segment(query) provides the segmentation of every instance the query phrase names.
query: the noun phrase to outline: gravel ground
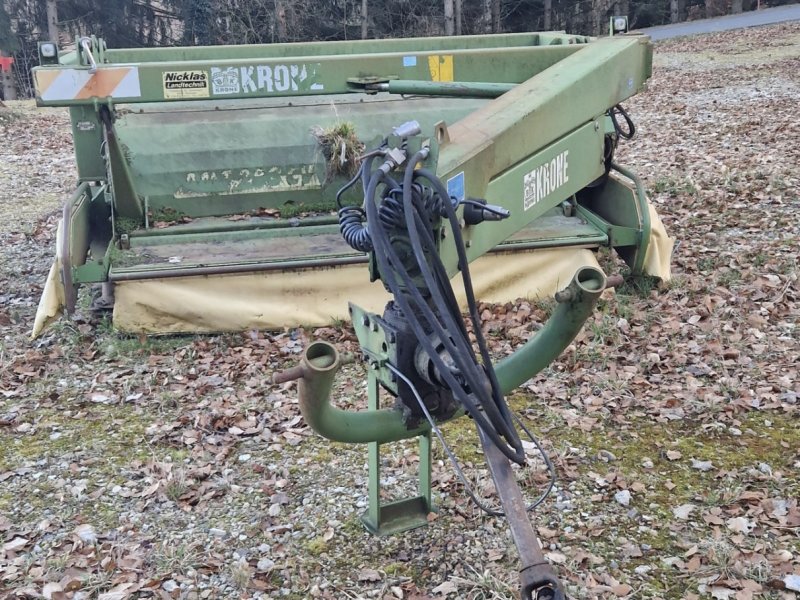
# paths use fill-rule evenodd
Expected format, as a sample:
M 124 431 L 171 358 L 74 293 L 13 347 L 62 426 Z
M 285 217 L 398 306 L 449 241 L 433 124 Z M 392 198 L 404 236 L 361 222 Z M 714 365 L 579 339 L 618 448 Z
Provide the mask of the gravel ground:
M 438 447 L 433 481 L 440 511 L 425 529 L 383 539 L 365 534 L 357 517 L 366 505 L 366 448 L 328 443 L 307 430 L 298 414 L 294 385 L 269 385 L 271 372 L 291 364 L 310 338 L 319 337 L 354 350 L 354 337 L 348 329 L 142 339 L 115 334 L 107 321 L 87 315 L 61 321 L 33 343 L 27 337 L 52 253 L 58 208 L 74 182 L 67 114 L 22 102 L 0 116 L 0 367 L 0 596 L 63 598 L 169 597 L 174 598 L 514 598 L 518 564 L 506 525 L 473 509 Z M 631 285 L 606 301 L 560 360 L 514 395 L 512 404 L 540 435 L 558 470 L 558 487 L 536 515 L 540 537 L 574 598 L 760 598 L 791 599 L 800 590 L 798 380 L 798 210 L 800 25 L 789 24 L 659 43 L 650 89 L 627 104 L 639 134 L 620 151 L 619 161 L 640 172 L 671 233 L 680 241 L 674 257 L 675 281 L 661 290 Z M 522 301 L 483 308 L 494 351 L 502 355 L 532 335 L 551 307 Z M 475 479 L 478 491 L 491 496 L 474 432 L 467 421 L 446 425 L 444 433 Z M 411 443 L 387 449 L 384 474 L 387 493 L 401 495 L 412 486 L 417 457 Z M 365 377 L 361 365 L 351 365 L 339 376 L 335 395 L 347 406 L 363 404 Z M 547 478 L 536 460 L 522 481 L 533 498 Z M 604 255 L 609 272 L 620 267 Z

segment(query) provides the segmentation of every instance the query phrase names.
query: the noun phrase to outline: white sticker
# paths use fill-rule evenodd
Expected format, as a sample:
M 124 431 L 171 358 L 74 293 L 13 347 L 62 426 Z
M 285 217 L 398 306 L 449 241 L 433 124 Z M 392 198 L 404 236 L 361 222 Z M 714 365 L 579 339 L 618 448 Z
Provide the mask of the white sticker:
M 317 65 L 295 64 L 280 64 L 278 65 L 261 65 L 219 68 L 214 66 L 210 68 L 212 91 L 213 95 L 280 93 L 289 91 L 294 92 L 303 89 L 322 89 L 322 83 L 306 81 L 315 77 Z
M 406 67 L 415 67 L 417 64 L 417 57 L 415 56 L 404 56 L 403 59 L 403 66 Z
M 569 181 L 568 170 L 568 157 L 569 151 L 565 150 L 548 162 L 535 168 L 524 176 L 523 182 L 524 190 L 524 210 L 529 210 L 547 196 L 555 192 Z

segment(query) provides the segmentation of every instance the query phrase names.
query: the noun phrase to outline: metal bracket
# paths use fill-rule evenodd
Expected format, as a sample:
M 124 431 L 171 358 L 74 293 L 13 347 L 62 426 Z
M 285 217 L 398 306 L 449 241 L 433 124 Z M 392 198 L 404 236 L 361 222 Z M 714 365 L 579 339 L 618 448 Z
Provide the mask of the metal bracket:
M 391 535 L 427 525 L 429 512 L 436 512 L 432 502 L 431 489 L 431 437 L 429 431 L 419 437 L 419 470 L 418 489 L 419 495 L 385 504 L 381 502 L 380 463 L 380 444 L 376 442 L 368 443 L 369 478 L 368 483 L 368 510 L 360 517 L 367 530 L 376 535 L 383 536 Z M 369 394 L 368 399 L 368 410 L 380 410 L 380 384 L 376 370 L 370 369 L 368 379 Z

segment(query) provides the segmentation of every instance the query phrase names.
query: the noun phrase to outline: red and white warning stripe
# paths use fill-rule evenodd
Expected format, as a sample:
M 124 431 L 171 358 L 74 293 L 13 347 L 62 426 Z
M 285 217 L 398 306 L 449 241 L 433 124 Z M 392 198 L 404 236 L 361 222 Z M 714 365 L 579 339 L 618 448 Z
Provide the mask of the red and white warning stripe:
M 141 92 L 138 67 L 100 67 L 94 74 L 90 74 L 87 69 L 47 69 L 35 70 L 35 81 L 36 95 L 43 101 L 75 100 L 96 98 L 141 98 Z

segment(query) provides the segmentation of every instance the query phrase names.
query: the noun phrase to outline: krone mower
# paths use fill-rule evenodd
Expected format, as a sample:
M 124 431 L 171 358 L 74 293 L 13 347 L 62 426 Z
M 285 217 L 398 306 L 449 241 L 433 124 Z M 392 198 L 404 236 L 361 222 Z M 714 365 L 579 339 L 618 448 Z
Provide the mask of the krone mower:
M 600 39 L 555 33 L 250 46 L 111 50 L 98 38 L 79 38 L 76 51 L 60 55 L 45 44 L 40 49 L 43 65 L 33 70 L 38 104 L 70 108 L 80 183 L 65 205 L 56 258 L 40 308 L 37 330 L 62 308 L 73 311 L 80 284 L 102 284 L 98 303 L 113 308 L 116 326 L 134 332 L 210 331 L 320 324 L 350 316 L 368 368 L 368 410 L 347 412 L 330 403 L 334 377 L 343 360 L 333 345 L 316 341 L 306 348 L 300 364 L 273 377 L 277 383 L 299 380 L 300 409 L 309 426 L 333 441 L 369 444 L 369 506 L 362 519 L 369 530 L 382 536 L 425 525 L 431 510 L 431 439 L 443 422 L 466 415 L 473 419 L 503 509 L 488 512 L 506 517 L 520 555 L 522 598 L 564 598 L 564 589 L 544 556 L 528 516 L 527 507 L 514 471 L 527 463 L 525 437 L 538 446 L 526 425 L 506 405 L 505 396 L 551 363 L 576 336 L 603 291 L 621 280 L 600 270 L 593 251 L 603 246 L 615 249 L 635 276 L 669 277 L 670 241 L 635 175 L 613 161 L 619 141 L 634 136 L 634 124 L 620 103 L 642 90 L 651 70 L 652 47 L 647 37 L 628 34 Z M 476 298 L 494 301 L 555 295 L 556 309 L 540 331 L 513 354 L 494 364 L 481 330 Z M 419 494 L 386 504 L 380 492 L 380 445 L 408 438 L 419 438 Z
M 614 247 L 634 273 L 668 277 L 668 241 L 635 176 L 613 162 L 617 141 L 633 134 L 632 124 L 618 104 L 641 89 L 650 73 L 652 47 L 644 36 L 620 36 L 600 40 L 558 33 L 521 34 L 293 44 L 135 49 L 110 49 L 96 37 L 77 38 L 75 51 L 59 53 L 53 43 L 40 43 L 40 66 L 32 70 L 38 105 L 69 107 L 79 179 L 75 192 L 65 203 L 54 262 L 34 328 L 36 333 L 62 310 L 75 311 L 79 287 L 93 284 L 103 292 L 94 305 L 113 309 L 113 324 L 122 331 L 153 333 L 215 331 L 325 324 L 348 316 L 348 299 L 357 297 L 366 308 L 378 311 L 389 297 L 380 283 L 369 284 L 378 272 L 367 248 L 347 237 L 355 232 L 364 189 L 354 185 L 337 194 L 363 168 L 370 150 L 401 144 L 428 152 L 420 165 L 441 181 L 454 202 L 477 296 L 488 301 L 549 296 L 569 281 L 579 266 L 596 265 L 592 251 L 601 246 Z M 444 224 L 435 241 L 450 276 L 457 267 L 454 236 Z M 394 132 L 394 128 L 414 120 L 418 129 Z

